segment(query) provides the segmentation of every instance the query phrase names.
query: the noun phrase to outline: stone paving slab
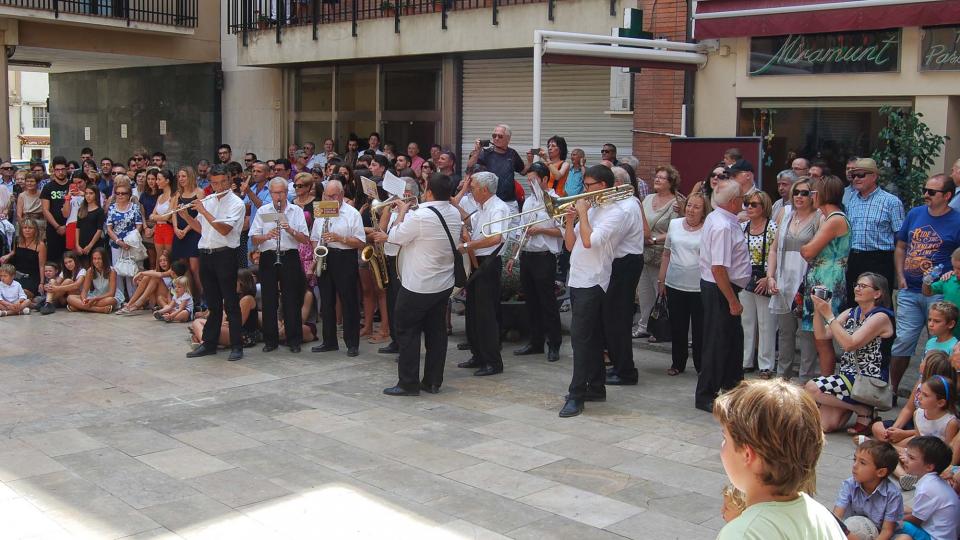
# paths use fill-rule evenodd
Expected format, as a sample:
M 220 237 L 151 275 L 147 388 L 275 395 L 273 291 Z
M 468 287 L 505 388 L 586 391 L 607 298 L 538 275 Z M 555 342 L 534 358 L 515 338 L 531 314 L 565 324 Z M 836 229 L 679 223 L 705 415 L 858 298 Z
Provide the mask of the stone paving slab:
M 4 538 L 125 538 L 138 539 L 257 538 L 377 538 L 390 537 L 517 539 L 713 538 L 720 527 L 720 488 L 727 483 L 719 458 L 720 430 L 711 416 L 692 408 L 695 373 L 668 378 L 669 346 L 634 340 L 641 385 L 609 388 L 607 403 L 588 403 L 584 416 L 563 420 L 557 416 L 571 374 L 570 344 L 563 345 L 561 362 L 549 363 L 541 356 L 513 357 L 514 344 L 504 343 L 505 374 L 481 379 L 455 366 L 469 356 L 454 345 L 463 339 L 461 317 L 455 317 L 442 393 L 414 398 L 389 398 L 379 392 L 396 382 L 396 362 L 362 341 L 360 357 L 347 358 L 344 351 L 322 354 L 261 353 L 259 347 L 246 350 L 243 362 L 226 363 L 226 354 L 195 360 L 185 359 L 184 325 L 159 324 L 148 318 L 59 313 L 50 316 L 10 317 L 0 323 L 7 345 L 0 353 L 0 515 Z M 853 447 L 846 435 L 831 435 L 818 469 L 818 499 L 830 505 L 841 481 L 850 474 Z M 85 345 L 62 348 L 63 340 L 82 328 Z

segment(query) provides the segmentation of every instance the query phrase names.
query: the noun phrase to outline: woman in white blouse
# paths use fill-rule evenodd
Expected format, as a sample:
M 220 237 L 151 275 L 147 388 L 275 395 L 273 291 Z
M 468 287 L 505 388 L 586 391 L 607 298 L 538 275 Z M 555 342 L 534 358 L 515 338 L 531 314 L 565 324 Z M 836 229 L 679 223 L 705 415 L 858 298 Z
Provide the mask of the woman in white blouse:
M 673 377 L 685 371 L 688 353 L 687 336 L 692 323 L 693 351 L 693 362 L 698 374 L 700 370 L 702 335 L 702 310 L 700 296 L 699 249 L 701 241 L 701 230 L 706 216 L 711 210 L 709 203 L 700 191 L 691 194 L 684 207 L 684 217 L 670 220 L 668 229 L 657 284 L 660 293 L 666 295 L 670 317 L 672 340 L 672 367 L 666 372 Z

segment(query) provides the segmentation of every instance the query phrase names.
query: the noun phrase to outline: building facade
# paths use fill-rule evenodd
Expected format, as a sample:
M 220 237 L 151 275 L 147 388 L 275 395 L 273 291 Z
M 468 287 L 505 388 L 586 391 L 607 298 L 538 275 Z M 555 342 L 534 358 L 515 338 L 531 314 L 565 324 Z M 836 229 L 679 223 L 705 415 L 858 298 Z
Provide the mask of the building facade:
M 8 99 L 10 131 L 10 158 L 13 162 L 26 163 L 33 161 L 46 161 L 50 159 L 50 116 L 48 108 L 49 88 L 48 76 L 45 72 L 13 70 L 8 73 L 9 94 Z

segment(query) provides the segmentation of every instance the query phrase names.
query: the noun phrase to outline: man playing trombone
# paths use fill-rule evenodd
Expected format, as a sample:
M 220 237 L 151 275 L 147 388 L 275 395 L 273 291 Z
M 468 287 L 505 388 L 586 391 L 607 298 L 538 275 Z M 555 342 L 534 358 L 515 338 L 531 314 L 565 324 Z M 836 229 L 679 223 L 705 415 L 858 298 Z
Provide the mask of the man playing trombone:
M 469 361 L 460 363 L 457 367 L 476 369 L 474 376 L 486 376 L 502 373 L 503 365 L 500 349 L 500 331 L 497 314 L 499 308 L 501 289 L 501 261 L 499 254 L 503 239 L 501 232 L 505 227 L 510 208 L 497 197 L 498 176 L 492 172 L 484 171 L 473 174 L 470 179 L 470 190 L 479 209 L 472 219 L 472 232 L 462 234 L 463 241 L 460 250 L 471 255 L 472 264 L 476 265 L 466 287 L 466 330 L 471 351 L 473 355 Z
M 301 310 L 304 296 L 305 278 L 299 256 L 298 245 L 308 243 L 310 240 L 303 209 L 287 202 L 287 181 L 276 176 L 269 183 L 269 195 L 271 200 L 258 209 L 250 227 L 250 236 L 254 245 L 261 254 L 259 269 L 262 303 L 262 319 L 261 326 L 265 344 L 262 351 L 269 352 L 278 348 L 279 342 L 278 315 L 278 281 L 283 301 L 283 316 L 287 345 L 292 353 L 300 352 L 303 339 Z
M 544 202 L 545 196 L 557 196 L 547 188 L 551 173 L 543 162 L 534 162 L 527 168 L 526 175 L 532 188 L 524 202 L 521 224 L 524 228 L 521 234 L 517 254 L 520 265 L 520 279 L 528 316 L 530 330 L 529 343 L 512 353 L 518 356 L 544 353 L 545 334 L 548 348 L 547 361 L 554 362 L 558 360 L 561 341 L 561 326 L 558 305 L 554 289 L 558 253 L 561 249 L 562 233 L 558 225 L 547 213 Z M 508 273 L 512 272 L 516 257 L 507 262 Z

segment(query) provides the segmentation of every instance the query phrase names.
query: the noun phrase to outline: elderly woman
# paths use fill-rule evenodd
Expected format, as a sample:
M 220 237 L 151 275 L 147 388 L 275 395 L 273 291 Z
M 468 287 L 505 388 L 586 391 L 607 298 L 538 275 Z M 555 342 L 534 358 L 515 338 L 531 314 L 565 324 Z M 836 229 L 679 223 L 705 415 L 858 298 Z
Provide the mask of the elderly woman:
M 854 287 L 855 307 L 835 316 L 830 302 L 812 295 L 817 322 L 824 327 L 824 335 L 835 340 L 844 352 L 840 359 L 839 374 L 817 377 L 806 383 L 805 388 L 820 405 L 823 431 L 830 432 L 838 430 L 845 426 L 853 412 L 857 415 L 856 425 L 847 431 L 852 434 L 869 434 L 873 408 L 853 400 L 851 396 L 856 377 L 861 374 L 887 381 L 891 340 L 894 334 L 894 315 L 890 308 L 890 297 L 886 277 L 868 271 L 859 276 Z
M 680 175 L 672 165 L 660 165 L 656 170 L 653 182 L 653 193 L 643 199 L 641 207 L 644 224 L 644 266 L 638 287 L 638 293 L 640 310 L 639 319 L 633 329 L 632 336 L 636 338 L 648 337 L 651 342 L 656 340 L 647 331 L 646 326 L 648 317 L 656 299 L 659 284 L 656 283 L 670 221 L 678 216 L 677 207 L 683 196 L 676 193 L 680 182 Z
M 771 220 L 772 203 L 766 192 L 756 191 L 746 197 L 744 202 L 748 220 L 742 224 L 748 248 L 752 270 L 750 283 L 738 295 L 743 308 L 741 320 L 744 331 L 744 350 L 743 363 L 745 371 L 752 370 L 754 351 L 758 350 L 757 360 L 760 379 L 771 379 L 775 362 L 775 344 L 777 327 L 775 317 L 770 313 L 768 283 L 766 278 L 772 243 L 776 237 L 777 223 Z
M 672 340 L 672 365 L 667 371 L 667 375 L 674 376 L 684 372 L 687 364 L 688 344 L 686 337 L 692 324 L 693 363 L 698 374 L 701 367 L 703 312 L 700 296 L 699 256 L 701 240 L 701 230 L 706 216 L 711 210 L 709 203 L 703 193 L 695 192 L 687 199 L 684 210 L 684 217 L 671 220 L 668 230 L 658 278 L 659 292 L 666 295 L 670 317 L 671 334 L 678 337 Z
M 111 261 L 114 266 L 120 261 L 121 257 L 130 247 L 125 241 L 126 235 L 135 230 L 141 232 L 144 222 L 139 205 L 132 202 L 132 183 L 128 177 L 123 174 L 114 178 L 114 196 L 115 202 L 111 204 L 107 212 L 106 223 L 106 230 L 111 250 Z M 132 295 L 136 288 L 131 275 L 118 280 L 118 288 L 124 291 L 125 296 Z

